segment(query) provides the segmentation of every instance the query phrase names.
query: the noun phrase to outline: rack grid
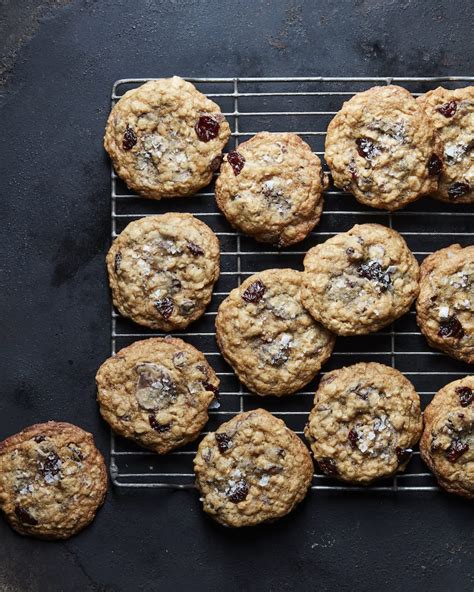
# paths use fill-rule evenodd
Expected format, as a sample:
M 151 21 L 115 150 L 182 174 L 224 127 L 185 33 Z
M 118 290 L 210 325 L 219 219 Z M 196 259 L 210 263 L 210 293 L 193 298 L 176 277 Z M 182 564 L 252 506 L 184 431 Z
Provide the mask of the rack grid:
M 221 273 L 211 303 L 203 317 L 175 335 L 183 338 L 204 352 L 221 380 L 219 408 L 212 409 L 206 430 L 211 431 L 238 413 L 261 406 L 284 419 L 288 426 L 301 435 L 312 401 L 318 378 L 298 393 L 283 398 L 259 397 L 248 392 L 237 379 L 220 354 L 215 340 L 214 319 L 219 304 L 231 290 L 250 274 L 272 267 L 291 267 L 302 270 L 303 256 L 309 248 L 335 234 L 347 230 L 357 223 L 378 222 L 400 231 L 419 261 L 431 252 L 455 242 L 465 245 L 472 243 L 474 233 L 474 211 L 467 205 L 453 206 L 424 197 L 401 211 L 391 213 L 372 209 L 358 203 L 354 197 L 331 186 L 325 193 L 325 205 L 320 223 L 304 242 L 281 251 L 233 231 L 215 205 L 213 184 L 191 197 L 157 201 L 142 199 L 130 191 L 111 169 L 111 227 L 113 240 L 129 222 L 140 217 L 172 211 L 189 212 L 206 222 L 216 233 L 221 243 Z M 407 88 L 416 96 L 439 85 L 455 88 L 473 83 L 474 77 L 451 76 L 447 77 L 395 77 L 185 78 L 218 104 L 232 128 L 228 151 L 259 131 L 292 131 L 299 134 L 322 159 L 324 154 L 324 138 L 329 121 L 349 97 L 374 85 L 398 84 Z M 360 361 L 378 361 L 397 368 L 413 382 L 425 407 L 435 392 L 445 384 L 470 372 L 468 366 L 428 347 L 416 324 L 414 310 L 383 330 L 371 335 L 355 337 L 338 337 L 333 355 L 321 373 Z M 193 488 L 192 460 L 200 440 L 166 456 L 159 456 L 117 436 L 111 432 L 110 471 L 113 484 L 118 487 L 145 488 Z M 405 472 L 363 488 L 339 483 L 324 475 L 314 473 L 312 489 L 339 491 L 436 491 L 436 481 L 421 461 L 416 449 Z M 164 335 L 139 326 L 120 316 L 112 306 L 111 317 L 111 355 L 137 339 Z M 128 90 L 153 79 L 131 78 L 115 81 L 112 92 L 112 106 Z

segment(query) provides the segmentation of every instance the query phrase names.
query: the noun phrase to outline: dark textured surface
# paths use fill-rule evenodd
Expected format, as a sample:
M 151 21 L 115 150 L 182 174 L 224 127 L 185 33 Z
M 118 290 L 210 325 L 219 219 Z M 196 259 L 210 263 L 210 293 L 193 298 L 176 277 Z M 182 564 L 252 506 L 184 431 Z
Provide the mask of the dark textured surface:
M 93 431 L 102 450 L 106 453 L 108 432 L 99 420 L 95 402 L 94 373 L 108 353 L 109 305 L 103 262 L 109 235 L 109 166 L 100 146 L 112 82 L 121 77 L 161 76 L 176 73 L 189 76 L 330 75 L 414 75 L 471 74 L 472 3 L 457 0 L 439 2 L 381 1 L 337 2 L 243 2 L 222 0 L 182 2 L 126 1 L 122 0 L 55 2 L 0 0 L 3 87 L 0 91 L 2 130 L 0 169 L 0 210 L 3 223 L 1 276 L 2 384 L 0 438 L 31 423 L 53 419 L 71 421 Z M 310 494 L 309 499 L 290 517 L 272 526 L 247 532 L 233 532 L 217 527 L 202 515 L 195 492 L 112 492 L 93 526 L 67 543 L 45 543 L 21 538 L 0 521 L 0 591 L 35 591 L 262 590 L 474 590 L 471 504 L 443 495 Z

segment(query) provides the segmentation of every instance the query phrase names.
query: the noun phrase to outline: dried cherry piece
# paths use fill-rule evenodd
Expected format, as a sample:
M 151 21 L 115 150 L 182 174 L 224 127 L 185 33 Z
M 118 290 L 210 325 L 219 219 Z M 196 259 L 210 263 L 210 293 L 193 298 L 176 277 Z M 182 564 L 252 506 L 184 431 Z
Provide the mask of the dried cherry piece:
M 430 176 L 436 176 L 440 174 L 443 167 L 443 163 L 439 156 L 435 154 L 432 154 L 428 161 L 427 168 L 428 168 L 428 172 Z
M 358 154 L 362 157 L 370 161 L 379 154 L 379 150 L 371 140 L 367 138 L 357 138 L 356 140 L 357 150 Z
M 469 450 L 469 445 L 466 443 L 458 439 L 454 439 L 451 444 L 451 445 L 445 454 L 447 460 L 452 463 L 456 462 L 459 458 Z
M 131 150 L 133 147 L 137 142 L 137 137 L 133 129 L 131 128 L 127 125 L 127 127 L 124 133 L 122 146 L 124 150 Z
M 334 476 L 338 475 L 338 470 L 335 461 L 330 458 L 326 457 L 324 458 L 316 460 L 320 470 L 325 474 L 329 476 Z
M 231 436 L 225 433 L 215 433 L 215 437 L 220 453 L 223 454 L 231 447 L 231 443 L 232 441 Z
M 245 164 L 245 157 L 240 153 L 236 151 L 231 151 L 227 157 L 227 161 L 231 166 L 233 170 L 235 176 L 239 175 L 243 168 Z
M 448 102 L 443 104 L 437 108 L 437 111 L 447 118 L 450 118 L 454 116 L 457 110 L 457 102 L 454 100 Z
M 122 256 L 120 252 L 118 252 L 115 256 L 114 263 L 114 267 L 115 273 L 118 273 L 119 271 L 122 258 Z
M 229 500 L 234 503 L 238 503 L 245 500 L 248 494 L 249 490 L 248 483 L 244 480 L 240 480 L 236 485 L 229 490 L 228 496 Z
M 157 310 L 165 320 L 169 319 L 173 311 L 174 303 L 172 299 L 168 297 L 162 299 L 155 302 L 155 307 Z
M 391 278 L 389 273 L 385 270 L 382 267 L 377 261 L 373 260 L 367 262 L 360 265 L 357 269 L 359 276 L 378 283 L 383 292 L 391 285 Z
M 30 525 L 34 526 L 38 525 L 38 521 L 30 514 L 30 512 L 18 504 L 16 504 L 14 510 L 17 517 L 20 522 Z
M 474 391 L 470 388 L 466 386 L 456 387 L 456 393 L 458 394 L 461 406 L 466 407 L 470 405 L 474 400 Z
M 408 448 L 395 447 L 397 448 L 395 450 L 399 464 L 403 464 L 408 461 L 412 454 L 412 449 Z
M 461 339 L 465 333 L 463 328 L 460 322 L 456 316 L 452 315 L 446 319 L 441 320 L 439 324 L 438 336 L 445 338 L 446 337 L 452 337 L 456 339 Z
M 191 253 L 195 256 L 199 256 L 204 255 L 204 251 L 201 247 L 196 244 L 192 242 L 187 242 L 187 247 Z
M 357 442 L 359 438 L 359 434 L 355 428 L 353 428 L 349 431 L 348 435 L 348 439 L 352 448 L 356 448 L 357 446 Z
M 448 190 L 448 194 L 450 198 L 455 199 L 469 193 L 470 189 L 470 185 L 464 182 L 456 182 L 449 186 Z
M 155 416 L 153 414 L 149 414 L 149 423 L 152 429 L 157 432 L 162 433 L 169 431 L 171 428 L 171 424 L 162 424 L 157 421 Z
M 243 300 L 249 303 L 258 303 L 261 299 L 265 293 L 266 289 L 263 283 L 259 279 L 253 283 L 243 292 L 242 297 Z
M 220 123 L 212 116 L 206 115 L 202 115 L 198 120 L 195 126 L 195 130 L 198 137 L 202 142 L 207 142 L 217 137 L 219 133 Z

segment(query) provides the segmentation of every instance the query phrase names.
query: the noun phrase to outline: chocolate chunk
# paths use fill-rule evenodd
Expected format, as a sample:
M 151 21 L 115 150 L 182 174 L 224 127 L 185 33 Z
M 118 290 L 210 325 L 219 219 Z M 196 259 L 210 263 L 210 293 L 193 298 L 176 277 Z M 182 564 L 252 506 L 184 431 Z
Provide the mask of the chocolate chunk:
M 360 156 L 370 161 L 380 153 L 380 151 L 370 139 L 366 138 L 356 138 L 357 151 Z
M 196 244 L 192 242 L 187 242 L 187 247 L 191 253 L 195 256 L 199 256 L 204 255 L 204 251 L 201 247 Z
M 399 464 L 403 464 L 407 462 L 411 456 L 413 451 L 411 450 L 413 449 L 397 447 L 396 448 L 395 450 Z
M 60 477 L 61 460 L 55 451 L 51 451 L 47 456 L 45 461 L 40 463 L 41 470 L 45 479 L 46 483 L 51 483 L 57 481 Z
M 206 391 L 210 391 L 214 393 L 215 396 L 218 396 L 219 392 L 219 390 L 217 386 L 215 386 L 209 382 L 203 382 L 203 387 Z
M 348 435 L 348 439 L 352 448 L 357 448 L 357 442 L 359 438 L 359 434 L 355 428 L 353 428 L 349 431 Z
M 16 504 L 14 510 L 17 517 L 20 522 L 30 525 L 34 526 L 38 525 L 38 521 L 32 516 L 30 512 L 18 504 Z
M 238 503 L 245 500 L 247 496 L 249 491 L 249 487 L 247 482 L 242 479 L 236 485 L 229 488 L 227 492 L 227 495 L 230 501 L 234 503 Z
M 265 293 L 266 289 L 263 283 L 259 279 L 253 283 L 243 292 L 242 297 L 243 300 L 249 303 L 258 303 L 262 298 Z
M 461 407 L 467 407 L 473 402 L 474 398 L 474 391 L 470 388 L 466 386 L 456 387 L 456 392 L 459 397 Z
M 384 270 L 378 262 L 374 260 L 372 260 L 362 264 L 357 268 L 357 272 L 359 276 L 375 282 L 376 282 L 379 287 L 381 291 L 386 291 L 391 284 L 391 280 L 390 273 L 386 270 Z
M 232 443 L 232 441 L 231 436 L 226 433 L 220 433 L 216 432 L 215 434 L 215 438 L 220 452 L 223 454 L 231 447 Z
M 428 161 L 427 168 L 428 166 L 428 172 L 430 176 L 436 176 L 440 174 L 443 167 L 443 163 L 441 159 L 435 154 L 432 154 L 429 160 Z
M 470 192 L 470 185 L 464 182 L 456 182 L 449 186 L 448 190 L 448 194 L 451 199 L 456 199 Z
M 324 457 L 326 458 L 318 459 L 317 462 L 320 471 L 329 476 L 334 476 L 338 475 L 338 470 L 335 462 L 332 458 Z
M 173 311 L 174 303 L 172 299 L 168 297 L 162 299 L 155 302 L 155 307 L 157 310 L 165 320 L 169 319 Z
M 34 437 L 34 441 L 37 443 L 41 443 L 42 442 L 46 439 L 44 435 L 38 435 Z
M 213 172 L 217 172 L 219 169 L 222 161 L 222 157 L 223 156 L 219 155 L 215 157 L 214 157 L 211 162 L 210 165 L 210 170 Z
M 137 142 L 137 137 L 133 129 L 131 128 L 127 125 L 127 127 L 124 133 L 122 145 L 123 149 L 127 151 L 132 149 L 135 145 Z
M 118 252 L 115 256 L 114 263 L 114 267 L 115 273 L 118 273 L 119 271 L 122 258 L 122 256 L 120 252 Z

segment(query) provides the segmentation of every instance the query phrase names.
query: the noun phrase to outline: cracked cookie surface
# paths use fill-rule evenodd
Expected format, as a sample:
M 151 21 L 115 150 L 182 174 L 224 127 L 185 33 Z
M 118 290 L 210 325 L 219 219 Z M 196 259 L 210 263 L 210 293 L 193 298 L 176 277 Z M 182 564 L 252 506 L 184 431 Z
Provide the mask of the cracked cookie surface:
M 98 371 L 96 378 L 100 411 L 102 416 L 116 433 L 160 454 L 164 454 L 196 439 L 208 420 L 208 408 L 218 393 L 219 380 L 202 353 L 181 339 L 167 337 L 163 338 L 152 338 L 135 342 L 104 362 Z
M 229 125 L 222 115 L 219 106 L 207 98 L 190 83 L 176 77 L 148 82 L 124 94 L 113 108 L 108 119 L 103 144 L 110 157 L 117 173 L 131 189 L 143 196 L 154 199 L 190 195 L 210 183 L 213 174 L 220 166 L 222 150 L 230 135 Z
M 471 364 L 474 364 L 474 245 L 463 248 L 458 243 L 437 251 L 426 258 L 421 265 L 420 293 L 417 302 L 417 323 L 431 346 L 439 349 L 453 357 Z
M 396 369 L 377 363 L 360 363 L 333 371 L 324 376 L 316 392 L 313 406 L 305 431 L 305 435 L 310 444 L 314 456 L 321 471 L 329 476 L 352 483 L 368 484 L 376 479 L 390 476 L 405 467 L 411 457 L 411 448 L 418 442 L 422 428 L 422 420 L 419 397 L 411 383 Z
M 313 476 L 313 464 L 308 450 L 298 436 L 287 427 L 284 422 L 261 408 L 240 414 L 220 426 L 216 432 L 206 435 L 200 444 L 194 463 L 197 487 L 201 493 L 204 511 L 221 524 L 234 527 L 250 526 L 275 520 L 291 512 L 305 497 Z
M 323 200 L 322 194 L 327 181 L 323 174 L 320 160 L 300 137 L 292 133 L 278 133 L 260 132 L 249 140 L 241 144 L 224 159 L 215 190 L 217 204 L 229 222 L 238 230 L 255 238 L 259 241 L 272 243 L 281 247 L 293 244 L 304 239 L 319 221 L 322 212 Z
M 422 458 L 436 476 L 440 485 L 448 491 L 474 500 L 474 376 L 466 377 L 450 383 L 437 392 L 433 399 L 424 412 L 424 429 L 420 444 L 420 450 Z
M 107 490 L 107 473 L 103 457 L 95 446 L 92 435 L 78 427 L 68 423 L 50 421 L 46 423 L 33 425 L 10 437 L 0 443 L 0 506 L 11 526 L 21 534 L 44 539 L 66 539 L 80 531 L 93 520 L 97 511 L 104 501 Z
M 437 189 L 439 173 L 443 165 L 442 145 L 431 121 L 422 108 L 407 90 L 397 86 L 375 87 L 359 93 L 347 101 L 329 124 L 325 144 L 325 158 L 331 170 L 335 185 L 345 191 L 350 191 L 361 203 L 377 208 L 396 210 L 426 194 L 431 193 Z
M 343 335 L 367 334 L 379 330 L 407 312 L 418 293 L 419 265 L 400 234 L 394 230 L 377 224 L 364 224 L 355 226 L 347 232 L 335 236 L 309 250 L 304 260 L 304 276 L 302 294 L 303 304 L 314 318 L 336 334 Z
M 221 303 L 216 319 L 216 335 L 219 347 L 226 361 L 232 366 L 238 377 L 250 390 L 262 395 L 285 395 L 295 392 L 312 380 L 331 353 L 335 342 L 335 336 L 314 320 L 302 305 L 301 298 L 302 273 L 291 269 L 271 269 L 256 274 L 248 278 Z
M 208 226 L 190 214 L 168 213 L 167 214 L 150 216 L 131 222 L 116 239 L 108 252 L 106 260 L 113 301 L 120 314 L 148 327 L 168 331 L 184 328 L 203 314 L 211 299 L 213 286 L 219 275 L 220 247 L 217 237 Z
M 474 85 L 463 88 L 450 90 L 440 87 L 421 96 L 417 100 L 432 121 L 444 145 L 444 164 L 440 177 L 439 187 L 432 195 L 438 199 L 452 203 L 474 203 Z

